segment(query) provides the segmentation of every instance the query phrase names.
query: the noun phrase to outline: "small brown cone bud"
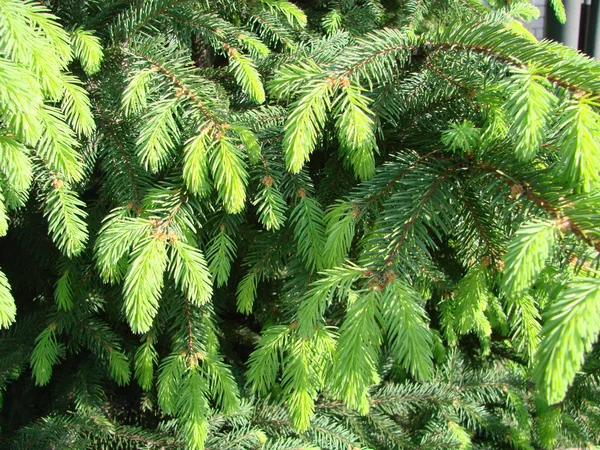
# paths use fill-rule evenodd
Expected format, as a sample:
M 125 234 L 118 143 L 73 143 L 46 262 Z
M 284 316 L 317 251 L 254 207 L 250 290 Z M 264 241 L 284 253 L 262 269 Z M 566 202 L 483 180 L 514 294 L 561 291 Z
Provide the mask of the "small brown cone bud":
M 262 182 L 265 186 L 271 187 L 273 184 L 273 179 L 271 176 L 267 175 L 263 177 Z
M 521 193 L 523 190 L 523 186 L 520 184 L 514 184 L 511 188 L 511 195 L 510 193 L 511 198 L 518 198 L 518 197 Z
M 152 236 L 156 239 L 162 241 L 168 240 L 167 239 L 167 234 L 162 231 L 162 229 L 156 229 L 152 232 Z
M 385 274 L 384 285 L 386 286 L 391 283 L 392 283 L 396 280 L 397 276 L 395 272 L 390 270 Z
M 570 228 L 571 224 L 568 218 L 566 217 L 563 217 L 556 219 L 556 225 L 560 232 L 563 233 L 567 232 Z
M 504 271 L 504 267 L 505 265 L 503 260 L 497 260 L 495 265 L 496 269 L 498 272 L 502 272 Z
M 336 83 L 336 81 L 335 77 L 331 76 L 330 76 L 325 79 L 325 81 L 332 87 L 334 87 Z

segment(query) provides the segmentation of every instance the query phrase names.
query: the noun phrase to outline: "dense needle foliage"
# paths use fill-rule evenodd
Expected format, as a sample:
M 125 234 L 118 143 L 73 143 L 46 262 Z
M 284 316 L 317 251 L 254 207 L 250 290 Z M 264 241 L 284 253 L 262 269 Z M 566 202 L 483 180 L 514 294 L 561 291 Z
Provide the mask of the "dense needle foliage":
M 0 0 L 0 325 L 0 448 L 5 449 L 420 449 L 546 449 L 600 445 L 600 276 L 600 63 L 553 42 L 539 42 L 520 25 L 540 14 L 527 0 L 397 0 L 288 1 L 284 0 Z M 564 21 L 562 1 L 553 0 L 554 13 Z

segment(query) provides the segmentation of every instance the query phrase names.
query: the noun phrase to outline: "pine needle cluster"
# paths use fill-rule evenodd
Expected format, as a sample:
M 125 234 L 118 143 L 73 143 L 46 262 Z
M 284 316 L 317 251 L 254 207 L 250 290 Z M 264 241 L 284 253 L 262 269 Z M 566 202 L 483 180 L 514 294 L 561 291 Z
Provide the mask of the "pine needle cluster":
M 551 41 L 538 42 L 521 24 L 540 15 L 528 0 L 479 2 L 475 0 L 333 1 L 242 0 L 56 1 L 0 0 L 0 275 L 0 449 L 316 449 L 549 449 L 600 445 L 600 122 L 600 63 Z M 562 0 L 551 1 L 556 16 L 565 21 Z

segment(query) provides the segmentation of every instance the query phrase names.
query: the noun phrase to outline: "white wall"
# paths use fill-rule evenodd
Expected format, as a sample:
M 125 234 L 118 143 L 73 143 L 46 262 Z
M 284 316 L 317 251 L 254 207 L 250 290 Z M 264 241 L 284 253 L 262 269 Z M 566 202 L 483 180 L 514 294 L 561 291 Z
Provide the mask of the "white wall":
M 536 19 L 525 25 L 527 29 L 531 31 L 538 40 L 541 40 L 544 36 L 544 29 L 546 13 L 546 0 L 533 0 L 533 4 L 540 10 L 540 18 Z

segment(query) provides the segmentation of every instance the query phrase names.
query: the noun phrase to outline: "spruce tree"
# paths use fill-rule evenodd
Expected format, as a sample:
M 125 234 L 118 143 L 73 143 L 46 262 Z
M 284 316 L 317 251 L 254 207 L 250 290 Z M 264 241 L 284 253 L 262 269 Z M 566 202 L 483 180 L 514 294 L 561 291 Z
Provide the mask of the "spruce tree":
M 0 303 L 0 449 L 439 449 L 546 449 L 600 445 L 600 277 L 600 63 L 551 41 L 538 42 L 521 24 L 540 15 L 529 1 L 425 0 L 357 0 L 292 2 L 284 0 L 107 0 L 0 0 Z M 558 19 L 565 21 L 562 1 L 551 2 Z

